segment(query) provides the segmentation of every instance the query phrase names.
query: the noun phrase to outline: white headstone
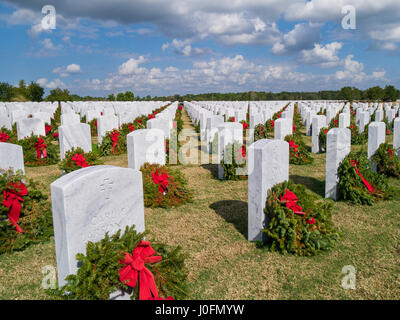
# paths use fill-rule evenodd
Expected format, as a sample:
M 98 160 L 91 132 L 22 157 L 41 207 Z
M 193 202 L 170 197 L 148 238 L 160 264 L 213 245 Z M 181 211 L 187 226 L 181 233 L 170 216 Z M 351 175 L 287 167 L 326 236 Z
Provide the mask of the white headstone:
M 118 130 L 119 122 L 118 117 L 114 115 L 108 115 L 106 116 L 102 116 L 97 119 L 97 123 L 98 143 L 100 144 L 102 143 L 102 139 L 106 134 L 106 133 L 111 131 L 115 129 Z
M 338 178 L 337 171 L 340 164 L 346 156 L 350 153 L 351 147 L 351 133 L 350 129 L 346 128 L 334 128 L 329 130 L 327 134 L 326 166 L 325 194 L 325 197 L 337 200 L 338 196 L 337 192 L 337 188 Z
M 26 119 L 17 121 L 17 132 L 18 140 L 21 140 L 30 137 L 32 134 L 38 136 L 45 136 L 45 124 L 43 120 L 36 118 L 30 118 Z
M 314 116 L 312 120 L 312 152 L 314 153 L 318 153 L 320 152 L 319 139 L 319 134 L 321 129 L 325 126 L 326 126 L 326 117 L 323 115 L 317 115 L 319 116 Z
M 63 160 L 66 152 L 74 148 L 78 148 L 78 147 L 82 148 L 85 153 L 93 151 L 92 149 L 90 125 L 83 123 L 77 123 L 79 124 L 67 125 L 63 125 L 58 128 L 59 132 L 60 157 L 62 161 Z
M 375 153 L 381 144 L 385 142 L 385 138 L 386 126 L 384 122 L 373 122 L 369 125 L 368 134 L 368 158 L 370 159 Z
M 4 143 L 0 142 L 0 169 L 7 171 L 8 169 L 12 169 L 14 173 L 18 170 L 22 170 L 23 174 L 25 172 L 24 169 L 24 165 L 23 150 L 21 146 L 9 143 Z
M 283 182 L 289 180 L 289 145 L 286 141 L 276 140 L 261 139 L 252 144 L 248 150 L 248 201 L 248 241 L 258 241 L 263 239 L 261 230 L 265 228 L 265 215 L 264 210 L 266 202 L 270 189 L 275 185 Z
M 60 178 L 51 184 L 51 192 L 58 275 L 58 283 L 60 287 L 66 283 L 65 278 L 70 274 L 75 274 L 78 268 L 78 264 L 75 258 L 77 253 L 86 253 L 86 246 L 89 241 L 96 242 L 104 238 L 105 233 L 114 234 L 120 229 L 125 230 L 126 226 L 135 225 L 137 231 L 142 233 L 145 229 L 142 175 L 140 171 L 112 166 L 94 166 L 74 171 Z
M 145 163 L 165 165 L 166 161 L 165 142 L 164 132 L 160 129 L 142 129 L 131 132 L 127 136 L 127 143 L 128 163 L 128 167 L 133 169 L 140 170 L 140 167 Z
M 291 119 L 285 118 L 279 118 L 281 119 L 277 119 L 274 123 L 274 138 L 278 140 L 284 140 L 287 135 L 291 135 L 293 131 L 292 123 Z

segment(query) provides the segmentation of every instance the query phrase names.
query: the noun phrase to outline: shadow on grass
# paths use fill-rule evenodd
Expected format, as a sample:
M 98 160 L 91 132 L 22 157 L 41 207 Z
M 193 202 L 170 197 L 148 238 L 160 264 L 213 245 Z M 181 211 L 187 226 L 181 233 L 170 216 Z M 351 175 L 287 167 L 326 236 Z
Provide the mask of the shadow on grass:
M 210 205 L 211 210 L 212 209 L 219 215 L 227 222 L 233 224 L 238 231 L 247 239 L 248 229 L 248 206 L 247 202 L 245 202 L 238 200 L 224 200 L 222 201 L 215 202 Z
M 307 187 L 308 189 L 324 198 L 325 196 L 325 181 L 321 181 L 317 179 L 310 177 L 301 176 L 297 175 L 291 175 L 290 178 L 295 184 L 301 184 Z
M 203 164 L 202 167 L 203 168 L 207 170 L 212 174 L 213 178 L 218 179 L 218 164 Z

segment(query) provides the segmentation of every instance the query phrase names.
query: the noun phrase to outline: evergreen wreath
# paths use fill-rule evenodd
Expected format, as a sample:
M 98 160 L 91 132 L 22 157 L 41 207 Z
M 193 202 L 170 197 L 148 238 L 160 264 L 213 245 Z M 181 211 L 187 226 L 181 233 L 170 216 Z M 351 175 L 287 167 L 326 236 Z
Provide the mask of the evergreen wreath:
M 326 151 L 327 134 L 329 130 L 330 129 L 326 127 L 322 127 L 319 133 L 319 146 L 320 152 L 325 153 Z
M 361 152 L 357 153 L 352 152 L 347 156 L 346 156 L 339 166 L 338 171 L 338 176 L 339 180 L 338 185 L 338 189 L 342 198 L 357 204 L 363 204 L 373 205 L 376 201 L 390 199 L 395 195 L 395 190 L 388 185 L 386 177 L 372 170 L 372 164 L 368 159 L 365 153 Z
M 171 167 L 163 166 L 156 164 L 145 163 L 141 168 L 143 178 L 144 200 L 144 206 L 154 208 L 159 207 L 166 208 L 177 207 L 186 203 L 192 202 L 193 198 L 192 192 L 187 188 L 187 181 L 184 175 L 178 170 Z
M 51 206 L 47 196 L 41 190 L 43 186 L 32 180 L 25 182 L 21 170 L 15 174 L 10 170 L 8 171 L 0 170 L 0 255 L 6 253 L 10 253 L 23 250 L 29 246 L 35 244 L 49 240 L 53 233 L 52 217 Z
M 262 124 L 258 124 L 255 128 L 254 133 L 254 142 L 255 142 L 262 139 L 266 139 L 267 137 L 267 130 L 266 126 Z
M 32 134 L 30 137 L 20 140 L 16 143 L 23 147 L 24 161 L 25 165 L 33 167 L 38 166 L 43 166 L 52 165 L 58 163 L 59 159 L 59 152 L 58 145 L 53 143 L 53 137 L 51 136 L 48 137 L 36 136 Z
M 234 143 L 228 144 L 225 147 L 223 152 L 222 159 L 220 163 L 224 170 L 224 174 L 223 179 L 226 180 L 242 180 L 247 179 L 247 174 L 238 174 L 237 172 L 238 170 L 247 172 L 247 154 L 246 145 L 238 142 L 234 140 Z
M 101 145 L 99 147 L 99 155 L 101 156 L 116 155 L 123 154 L 127 152 L 127 146 L 126 135 L 122 135 L 118 130 L 114 129 L 114 130 L 107 132 L 105 136 L 103 137 Z
M 110 237 L 107 232 L 104 238 L 96 243 L 88 242 L 86 248 L 86 254 L 81 253 L 77 254 L 76 259 L 81 263 L 76 275 L 70 275 L 66 278 L 67 284 L 60 288 L 53 290 L 46 290 L 53 298 L 73 300 L 110 300 L 110 294 L 122 289 L 126 292 L 132 292 L 131 299 L 139 299 L 141 295 L 141 289 L 145 287 L 140 277 L 136 277 L 137 281 L 134 286 L 128 286 L 125 281 L 121 281 L 122 276 L 120 272 L 124 265 L 123 263 L 125 254 L 131 254 L 138 247 L 148 243 L 144 242 L 145 233 L 137 233 L 134 226 L 130 227 L 126 227 L 125 231 L 121 236 L 121 230 Z M 153 298 L 146 298 L 152 300 L 162 300 L 162 298 L 184 299 L 187 295 L 187 272 L 185 268 L 185 262 L 186 256 L 182 251 L 181 247 L 172 247 L 161 243 L 151 242 L 151 247 L 155 250 L 154 256 L 162 259 L 144 259 L 144 268 L 148 270 L 153 276 L 158 297 L 154 296 L 154 292 L 152 292 Z M 135 273 L 143 272 L 142 270 Z
M 317 196 L 306 191 L 306 186 L 295 184 L 291 181 L 286 181 L 273 187 L 270 192 L 266 200 L 266 206 L 264 210 L 266 219 L 265 228 L 261 231 L 268 236 L 267 244 L 271 250 L 301 256 L 312 256 L 317 254 L 322 251 L 330 251 L 337 240 L 338 241 L 340 236 L 333 224 L 331 219 L 331 215 L 333 205 L 331 201 L 319 200 Z
M 311 164 L 314 160 L 307 148 L 301 136 L 297 135 L 286 135 L 285 139 L 289 144 L 289 160 L 290 164 L 300 165 L 304 165 Z
M 11 143 L 15 144 L 17 141 L 17 133 L 4 127 L 1 127 L 0 130 L 0 142 L 7 143 Z
M 376 165 L 378 173 L 389 177 L 393 177 L 400 178 L 400 162 L 399 158 L 397 154 L 398 151 L 390 147 L 387 143 L 382 143 L 379 147 L 376 152 L 371 158 L 371 159 Z
M 91 166 L 100 165 L 104 163 L 104 162 L 100 160 L 98 156 L 95 152 L 91 152 L 85 153 L 82 148 L 78 147 L 77 149 L 73 148 L 65 153 L 64 159 L 58 165 L 60 169 L 67 173 L 87 167 Z

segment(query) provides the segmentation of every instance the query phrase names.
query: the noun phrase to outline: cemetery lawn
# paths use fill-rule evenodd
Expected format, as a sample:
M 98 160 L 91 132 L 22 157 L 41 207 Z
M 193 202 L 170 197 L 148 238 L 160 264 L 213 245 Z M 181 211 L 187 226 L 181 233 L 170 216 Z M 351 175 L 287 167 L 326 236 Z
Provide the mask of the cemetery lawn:
M 217 165 L 177 166 L 185 175 L 194 194 L 194 202 L 175 209 L 145 209 L 146 228 L 149 232 L 148 239 L 182 246 L 188 256 L 186 263 L 189 274 L 189 299 L 400 299 L 400 200 L 381 202 L 372 207 L 352 205 L 346 202 L 336 202 L 334 206 L 333 221 L 342 234 L 342 239 L 331 252 L 321 254 L 315 257 L 301 257 L 287 256 L 257 248 L 255 244 L 247 241 L 247 181 L 220 181 L 216 179 Z M 43 277 L 42 268 L 47 265 L 56 266 L 54 245 L 53 241 L 32 247 L 22 252 L 0 256 L 0 299 L 50 299 L 41 287 Z M 314 164 L 305 166 L 290 165 L 290 177 L 296 183 L 301 183 L 322 199 L 324 195 L 325 163 L 325 154 L 314 155 Z M 26 168 L 27 176 L 41 181 L 47 186 L 62 175 L 56 165 L 42 168 Z M 356 290 L 344 290 L 341 285 L 343 276 L 342 267 L 352 264 L 356 269 Z M 105 157 L 105 164 L 127 167 L 127 155 Z M 193 128 L 184 113 L 185 128 Z M 389 182 L 400 189 L 400 182 L 393 179 Z M 311 137 L 304 137 L 307 144 L 311 146 Z

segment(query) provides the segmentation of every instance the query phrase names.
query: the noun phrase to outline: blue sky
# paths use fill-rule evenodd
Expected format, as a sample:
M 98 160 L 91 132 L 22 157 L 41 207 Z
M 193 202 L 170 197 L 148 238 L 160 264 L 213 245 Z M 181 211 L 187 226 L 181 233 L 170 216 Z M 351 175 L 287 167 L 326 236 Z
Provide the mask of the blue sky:
M 371 86 L 392 84 L 400 88 L 399 64 L 400 58 L 400 1 L 396 0 L 310 0 L 222 0 L 218 1 L 150 0 L 104 0 L 68 1 L 15 0 L 0 2 L 0 80 L 16 85 L 20 79 L 36 81 L 49 90 L 59 87 L 81 95 L 103 96 L 129 90 L 140 96 L 211 92 L 262 91 L 313 91 L 335 89 L 348 85 L 364 89 Z M 56 30 L 46 30 L 41 26 L 43 5 L 53 5 L 56 10 Z M 342 7 L 350 4 L 355 8 L 356 30 L 342 29 Z

